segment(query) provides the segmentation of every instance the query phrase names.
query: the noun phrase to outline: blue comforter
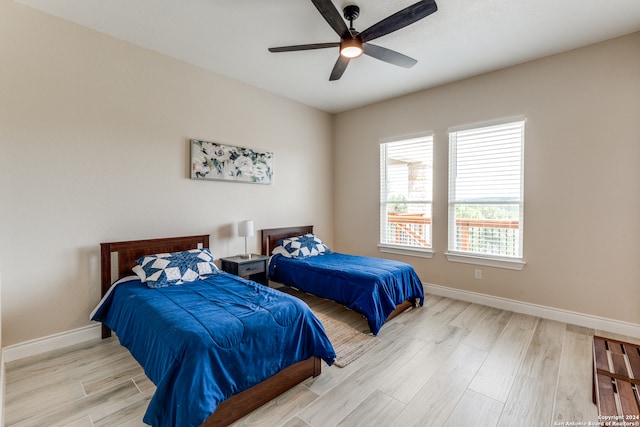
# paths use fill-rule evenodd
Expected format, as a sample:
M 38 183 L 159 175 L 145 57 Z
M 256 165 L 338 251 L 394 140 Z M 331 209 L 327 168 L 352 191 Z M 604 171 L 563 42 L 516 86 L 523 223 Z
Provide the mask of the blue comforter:
M 143 367 L 147 375 L 157 387 L 144 418 L 145 422 L 154 426 L 196 426 L 204 422 L 222 401 L 268 378 L 286 367 L 313 356 L 321 357 L 329 364 L 333 363 L 335 352 L 320 322 L 304 302 L 283 293 L 227 273 L 221 272 L 206 279 L 177 286 L 151 289 L 137 280 L 127 281 L 117 286 L 95 312 L 93 319 L 104 323 L 116 333 L 120 341 Z
M 335 301 L 365 316 L 372 333 L 376 335 L 392 311 L 405 300 L 419 300 L 419 305 L 423 305 L 424 295 L 422 284 L 415 271 L 411 265 L 396 261 L 384 259 L 343 254 L 335 252 L 300 259 L 288 258 L 280 254 L 273 255 L 269 268 L 270 279 L 317 296 Z

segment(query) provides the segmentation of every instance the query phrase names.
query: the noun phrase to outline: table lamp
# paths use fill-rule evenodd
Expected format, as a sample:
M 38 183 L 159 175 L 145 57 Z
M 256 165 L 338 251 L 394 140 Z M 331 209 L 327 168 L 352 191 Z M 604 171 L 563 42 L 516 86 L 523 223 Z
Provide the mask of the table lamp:
M 247 250 L 247 237 L 251 237 L 254 236 L 254 225 L 252 220 L 243 220 L 238 225 L 238 235 L 245 238 L 245 251 L 242 257 L 245 258 L 250 258 L 251 256 Z

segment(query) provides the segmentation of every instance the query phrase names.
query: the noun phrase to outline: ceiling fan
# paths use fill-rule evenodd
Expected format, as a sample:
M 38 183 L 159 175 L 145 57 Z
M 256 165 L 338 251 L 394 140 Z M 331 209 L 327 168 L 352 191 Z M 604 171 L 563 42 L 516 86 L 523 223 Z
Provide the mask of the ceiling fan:
M 359 16 L 360 8 L 355 5 L 348 5 L 343 10 L 343 17 L 350 22 L 348 27 L 331 0 L 311 0 L 320 13 L 329 24 L 340 37 L 340 42 L 321 43 L 286 46 L 269 48 L 269 52 L 286 52 L 319 49 L 336 47 L 340 47 L 340 54 L 331 73 L 329 80 L 333 81 L 341 78 L 350 60 L 364 54 L 385 62 L 405 68 L 409 68 L 416 64 L 417 60 L 390 49 L 368 43 L 373 40 L 403 28 L 437 11 L 435 0 L 426 0 L 420 1 L 393 14 L 373 25 L 361 32 L 356 31 L 353 27 L 353 21 Z

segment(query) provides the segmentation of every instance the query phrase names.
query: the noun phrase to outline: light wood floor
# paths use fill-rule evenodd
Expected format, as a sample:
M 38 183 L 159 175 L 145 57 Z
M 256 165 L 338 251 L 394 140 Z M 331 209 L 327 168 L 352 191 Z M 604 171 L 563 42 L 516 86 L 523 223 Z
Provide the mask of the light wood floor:
M 406 312 L 386 324 L 377 336 L 381 342 L 359 359 L 344 368 L 323 366 L 323 372 L 318 378 L 308 380 L 234 424 L 238 426 L 483 426 L 557 426 L 579 421 L 597 421 L 597 411 L 591 400 L 591 348 L 593 333 L 634 342 L 639 340 L 437 296 L 429 296 L 424 307 Z M 138 426 L 154 388 L 139 366 L 115 338 L 90 342 L 70 348 L 8 363 L 6 369 L 5 426 Z M 305 296 L 311 307 L 347 321 L 361 329 L 366 329 L 366 324 L 360 316 L 332 303 Z

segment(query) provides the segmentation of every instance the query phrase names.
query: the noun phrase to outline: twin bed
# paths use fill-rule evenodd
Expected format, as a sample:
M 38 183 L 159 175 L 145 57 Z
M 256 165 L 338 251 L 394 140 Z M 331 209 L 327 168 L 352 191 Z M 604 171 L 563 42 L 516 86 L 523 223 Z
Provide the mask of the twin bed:
M 156 390 L 145 415 L 144 422 L 156 426 L 209 426 L 228 425 L 306 379 L 321 374 L 321 359 L 330 365 L 335 357 L 335 352 L 320 322 L 305 303 L 287 294 L 218 270 L 209 251 L 209 235 L 106 243 L 101 244 L 101 282 L 103 298 L 92 314 L 92 319 L 102 322 L 103 338 L 115 331 L 120 341 L 144 368 L 146 374 L 156 385 Z M 277 254 L 272 257 L 270 268 L 271 279 L 343 304 L 366 317 L 373 334 L 377 334 L 383 323 L 409 307 L 423 302 L 424 296 L 421 283 L 410 266 L 385 260 L 348 256 L 327 250 L 322 255 L 293 258 Z M 291 239 L 312 233 L 312 227 L 289 227 L 263 230 L 263 253 L 268 254 Z M 179 264 L 181 273 L 174 277 L 174 266 Z
M 337 302 L 363 315 L 367 320 L 371 333 L 377 335 L 384 323 L 412 306 L 423 305 L 424 293 L 422 284 L 413 267 L 405 263 L 384 259 L 350 255 L 333 252 L 324 245 L 313 233 L 313 226 L 277 228 L 262 230 L 262 255 L 273 255 L 269 267 L 269 280 L 293 287 L 310 294 Z
M 156 426 L 221 426 L 229 424 L 306 379 L 321 374 L 321 358 L 330 365 L 336 355 L 322 325 L 305 303 L 291 296 L 219 270 L 202 280 L 151 289 L 136 276 L 131 276 L 132 268 L 138 265 L 137 260 L 151 254 L 175 253 L 209 247 L 209 235 L 198 236 L 109 243 L 101 243 L 102 290 L 104 297 L 92 315 L 92 319 L 103 322 L 103 338 L 114 332 L 144 369 L 146 374 L 157 387 L 144 418 L 146 423 Z M 118 279 L 115 288 L 111 286 L 113 272 Z M 117 252 L 117 268 L 113 263 Z

